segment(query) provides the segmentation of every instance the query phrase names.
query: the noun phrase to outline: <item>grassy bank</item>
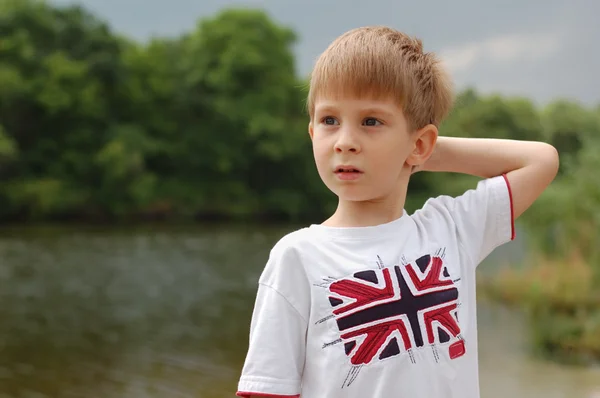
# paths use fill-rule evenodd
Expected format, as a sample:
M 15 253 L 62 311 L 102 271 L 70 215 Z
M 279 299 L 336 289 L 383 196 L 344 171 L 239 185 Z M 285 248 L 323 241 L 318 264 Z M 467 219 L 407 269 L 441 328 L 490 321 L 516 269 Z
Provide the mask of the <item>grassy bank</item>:
M 540 254 L 530 255 L 527 267 L 518 269 L 507 267 L 495 274 L 480 280 L 481 292 L 487 297 L 525 311 L 531 324 L 530 328 L 535 351 L 539 354 L 563 362 L 581 364 L 600 363 L 600 288 L 599 279 L 594 267 L 579 256 L 573 255 L 563 260 L 552 259 Z

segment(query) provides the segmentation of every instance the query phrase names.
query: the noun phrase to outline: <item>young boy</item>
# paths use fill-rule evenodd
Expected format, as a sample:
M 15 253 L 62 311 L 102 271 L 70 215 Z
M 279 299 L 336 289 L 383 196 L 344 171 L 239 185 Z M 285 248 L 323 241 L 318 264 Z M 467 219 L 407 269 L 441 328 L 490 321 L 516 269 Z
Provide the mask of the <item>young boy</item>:
M 275 245 L 260 280 L 250 331 L 250 345 L 236 395 L 243 397 L 359 398 L 383 397 L 437 398 L 442 397 L 479 398 L 475 276 L 476 266 L 495 248 L 515 238 L 514 220 L 524 212 L 554 179 L 559 164 L 556 150 L 546 143 L 503 140 L 438 137 L 438 126 L 452 106 L 451 83 L 434 55 L 423 52 L 421 42 L 387 27 L 369 27 L 353 30 L 336 39 L 317 61 L 311 79 L 308 103 L 310 118 L 309 131 L 319 176 L 339 200 L 336 212 L 326 221 L 288 234 Z M 428 200 L 413 216 L 403 211 L 410 174 L 418 170 L 466 173 L 482 178 L 477 187 L 456 198 L 442 196 Z

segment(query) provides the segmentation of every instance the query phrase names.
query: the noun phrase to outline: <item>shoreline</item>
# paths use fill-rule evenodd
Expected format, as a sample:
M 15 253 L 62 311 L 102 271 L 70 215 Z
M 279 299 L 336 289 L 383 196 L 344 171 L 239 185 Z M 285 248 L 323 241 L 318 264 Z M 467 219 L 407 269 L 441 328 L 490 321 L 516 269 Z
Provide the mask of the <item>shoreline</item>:
M 584 366 L 600 366 L 600 289 L 595 282 L 597 272 L 590 264 L 579 258 L 572 258 L 564 260 L 550 260 L 541 255 L 535 255 L 535 261 L 528 262 L 536 265 L 528 268 L 516 269 L 512 267 L 505 267 L 492 275 L 481 277 L 478 281 L 478 289 L 483 298 L 523 312 L 528 323 L 534 354 L 559 363 Z

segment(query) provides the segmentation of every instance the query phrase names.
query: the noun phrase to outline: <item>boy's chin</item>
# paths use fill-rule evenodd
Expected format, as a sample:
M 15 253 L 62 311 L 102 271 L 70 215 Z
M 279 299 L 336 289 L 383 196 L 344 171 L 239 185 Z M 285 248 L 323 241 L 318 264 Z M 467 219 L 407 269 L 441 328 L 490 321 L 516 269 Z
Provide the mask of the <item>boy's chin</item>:
M 349 202 L 357 202 L 355 203 L 363 202 L 367 202 L 372 201 L 377 199 L 371 192 L 360 192 L 360 190 L 353 190 L 349 189 L 343 190 L 337 190 L 337 192 L 334 192 L 340 201 Z
M 327 181 L 326 185 L 329 190 L 338 197 L 338 201 L 349 202 L 376 202 L 388 197 L 389 195 L 393 194 L 393 190 L 382 191 L 382 190 L 372 184 L 369 185 L 365 184 L 346 184 Z
M 360 187 L 357 186 L 353 187 L 334 187 L 337 189 L 330 189 L 338 198 L 339 202 L 351 202 L 358 203 L 362 202 L 364 203 L 369 202 L 373 203 L 378 202 L 384 202 L 393 201 L 397 199 L 400 199 L 401 191 L 396 190 L 392 190 L 381 192 L 376 190 L 371 187 Z M 397 198 L 393 197 L 397 196 Z

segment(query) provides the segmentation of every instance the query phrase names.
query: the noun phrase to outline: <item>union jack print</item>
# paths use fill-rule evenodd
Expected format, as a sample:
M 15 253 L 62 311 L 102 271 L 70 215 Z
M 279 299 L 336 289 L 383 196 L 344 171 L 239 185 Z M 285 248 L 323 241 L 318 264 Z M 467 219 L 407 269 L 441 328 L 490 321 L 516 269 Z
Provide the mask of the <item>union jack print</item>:
M 412 349 L 448 343 L 449 356 L 453 359 L 465 354 L 465 346 L 460 334 L 457 312 L 458 300 L 458 290 L 451 278 L 441 256 L 424 255 L 415 261 L 407 264 L 357 272 L 351 276 L 334 282 L 329 285 L 329 299 L 345 350 L 351 364 L 355 366 L 362 366 L 408 352 Z

